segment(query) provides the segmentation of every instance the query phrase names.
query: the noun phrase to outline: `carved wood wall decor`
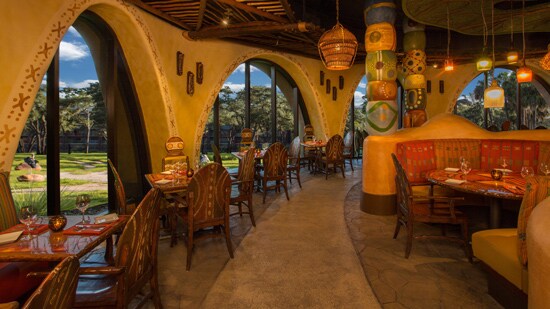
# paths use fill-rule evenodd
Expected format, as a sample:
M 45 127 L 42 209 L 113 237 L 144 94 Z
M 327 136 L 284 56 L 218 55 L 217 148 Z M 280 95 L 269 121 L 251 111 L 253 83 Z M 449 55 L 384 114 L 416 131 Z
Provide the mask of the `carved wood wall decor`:
M 426 87 L 427 93 L 431 93 L 431 80 L 428 80 L 426 84 Z
M 178 51 L 177 51 L 176 55 L 177 59 L 177 65 L 176 67 L 177 71 L 177 75 L 180 76 L 183 74 L 183 67 L 184 55 L 182 52 Z
M 327 79 L 326 82 L 326 93 L 329 94 L 330 94 L 331 90 L 331 83 L 330 79 Z
M 202 62 L 197 62 L 196 65 L 196 80 L 197 84 L 202 84 L 203 80 L 203 66 Z
M 324 84 L 325 77 L 324 75 L 324 71 L 321 70 L 320 73 L 320 85 L 323 86 Z
M 187 94 L 191 96 L 194 94 L 194 74 L 190 71 L 188 71 L 187 74 Z
M 337 100 L 337 87 L 333 87 L 332 90 L 332 100 L 335 101 Z
M 444 92 L 444 82 L 445 81 L 441 80 L 439 82 L 439 91 L 442 95 Z
M 343 90 L 344 86 L 344 77 L 340 75 L 339 78 L 339 89 L 342 90 Z

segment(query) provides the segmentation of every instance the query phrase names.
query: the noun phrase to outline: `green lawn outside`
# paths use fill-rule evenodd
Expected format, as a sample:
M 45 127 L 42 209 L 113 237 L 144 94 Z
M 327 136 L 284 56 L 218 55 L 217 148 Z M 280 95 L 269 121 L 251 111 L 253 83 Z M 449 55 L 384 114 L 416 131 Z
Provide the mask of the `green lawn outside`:
M 41 215 L 46 215 L 46 181 L 29 183 L 30 182 L 18 182 L 17 177 L 31 172 L 27 170 L 15 170 L 15 167 L 24 161 L 25 158 L 31 155 L 27 153 L 20 153 L 15 155 L 10 174 L 10 185 L 12 189 L 12 193 L 17 210 L 21 205 L 31 203 L 37 207 Z M 70 154 L 64 153 L 60 153 L 60 160 L 61 172 L 68 172 L 75 175 L 86 175 L 97 172 L 105 172 L 107 169 L 107 157 L 106 153 L 74 153 Z M 70 187 L 89 184 L 92 183 L 85 179 L 77 179 L 61 178 L 61 212 L 75 209 L 75 200 L 77 192 Z M 85 192 L 91 195 L 92 200 L 91 206 L 106 204 L 108 200 L 108 194 L 107 190 L 93 190 Z M 221 153 L 223 165 L 227 168 L 237 168 L 239 163 L 238 159 L 229 153 Z M 40 171 L 33 171 L 33 173 L 46 176 L 47 172 L 46 155 L 36 155 L 35 158 L 43 169 Z M 213 153 L 207 153 L 209 158 L 213 163 Z

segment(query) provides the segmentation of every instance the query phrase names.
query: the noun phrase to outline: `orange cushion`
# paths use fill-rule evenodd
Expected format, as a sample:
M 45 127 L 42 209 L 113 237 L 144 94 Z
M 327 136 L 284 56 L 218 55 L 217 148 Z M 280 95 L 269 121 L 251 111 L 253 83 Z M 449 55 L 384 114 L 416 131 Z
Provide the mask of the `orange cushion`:
M 498 160 L 502 157 L 505 157 L 509 162 L 507 168 L 516 171 L 520 171 L 522 166 L 530 166 L 537 169 L 539 146 L 539 141 L 506 140 L 481 140 L 481 170 L 489 170 L 501 167 Z
M 412 141 L 400 143 L 397 144 L 396 155 L 404 169 L 411 184 L 420 183 L 426 183 L 426 172 L 436 169 L 436 163 L 434 149 L 434 142 L 431 140 L 424 140 L 422 141 Z
M 538 204 L 548 196 L 550 192 L 550 177 L 540 176 L 535 176 L 527 178 L 526 190 L 522 202 L 518 216 L 518 221 L 517 234 L 518 236 L 517 249 L 519 261 L 524 265 L 527 265 L 527 240 L 526 242 L 527 235 L 526 233 L 528 220 L 531 213 L 536 206 Z

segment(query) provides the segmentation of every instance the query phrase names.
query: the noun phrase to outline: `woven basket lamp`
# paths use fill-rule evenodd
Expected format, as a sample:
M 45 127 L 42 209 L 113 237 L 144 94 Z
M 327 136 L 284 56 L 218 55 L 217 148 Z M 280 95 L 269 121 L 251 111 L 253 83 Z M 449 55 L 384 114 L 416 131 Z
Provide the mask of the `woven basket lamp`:
M 353 64 L 356 54 L 358 43 L 356 37 L 339 23 L 339 1 L 337 0 L 336 3 L 336 14 L 337 22 L 334 27 L 323 34 L 319 40 L 318 46 L 320 57 L 323 63 L 328 70 L 345 70 L 350 68 Z

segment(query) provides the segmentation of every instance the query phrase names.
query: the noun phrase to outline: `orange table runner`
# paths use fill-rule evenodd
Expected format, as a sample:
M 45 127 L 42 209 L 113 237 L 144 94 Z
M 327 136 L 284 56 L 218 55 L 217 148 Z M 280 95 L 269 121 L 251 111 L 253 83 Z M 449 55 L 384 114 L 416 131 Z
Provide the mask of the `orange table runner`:
M 33 235 L 38 235 L 48 230 L 48 225 L 46 224 L 34 224 L 30 225 L 30 229 L 31 227 L 30 234 Z M 19 231 L 23 230 L 23 235 L 28 235 L 25 224 L 18 224 L 6 230 L 1 233 L 0 234 L 10 233 L 12 232 Z

